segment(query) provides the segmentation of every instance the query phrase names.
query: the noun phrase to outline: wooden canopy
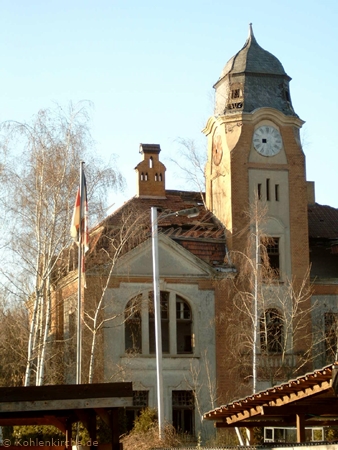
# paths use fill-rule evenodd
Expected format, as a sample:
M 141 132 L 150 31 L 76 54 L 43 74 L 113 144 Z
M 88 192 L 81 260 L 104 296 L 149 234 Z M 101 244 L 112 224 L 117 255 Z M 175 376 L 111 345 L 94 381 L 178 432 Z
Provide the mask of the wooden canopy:
M 96 441 L 96 416 L 98 415 L 112 429 L 112 450 L 119 449 L 119 440 L 118 411 L 119 407 L 132 406 L 132 383 L 103 383 L 99 384 L 61 385 L 18 387 L 0 387 L 0 426 L 11 425 L 54 425 L 66 434 L 64 447 L 71 448 L 72 442 L 72 424 L 81 421 L 87 428 L 92 442 Z
M 281 427 L 297 426 L 297 442 L 305 442 L 305 427 L 318 426 L 338 426 L 338 400 L 337 396 L 338 388 L 338 362 L 305 375 L 233 402 L 210 411 L 203 415 L 203 420 L 215 420 L 215 427 L 243 427 L 247 428 L 272 426 Z

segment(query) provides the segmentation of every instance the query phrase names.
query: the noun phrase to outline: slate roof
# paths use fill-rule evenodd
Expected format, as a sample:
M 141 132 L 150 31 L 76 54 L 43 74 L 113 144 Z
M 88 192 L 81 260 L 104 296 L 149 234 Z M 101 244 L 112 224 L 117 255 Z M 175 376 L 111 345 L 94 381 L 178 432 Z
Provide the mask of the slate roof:
M 321 205 L 316 203 L 308 206 L 308 215 L 309 233 L 309 237 L 315 239 L 327 239 L 338 240 L 338 209 L 325 205 Z
M 250 25 L 249 36 L 242 49 L 233 56 L 226 64 L 221 74 L 221 78 L 222 78 L 229 73 L 236 74 L 242 73 L 244 72 L 249 73 L 270 74 L 287 76 L 287 75 L 280 61 L 273 55 L 259 46 L 254 36 L 251 24 Z
M 214 86 L 216 90 L 223 82 L 227 85 L 228 93 L 221 92 L 221 98 L 232 98 L 231 94 L 232 86 L 236 85 L 237 90 L 240 86 L 242 90 L 242 95 L 239 102 L 240 106 L 233 107 L 233 102 L 224 105 L 224 111 L 218 111 L 222 114 L 231 114 L 238 113 L 238 109 L 244 112 L 250 113 L 259 108 L 265 107 L 277 109 L 287 115 L 297 116 L 294 111 L 292 105 L 289 87 L 289 82 L 291 79 L 286 73 L 280 61 L 273 55 L 269 52 L 265 50 L 257 43 L 250 24 L 249 36 L 242 49 L 238 52 L 228 61 L 223 70 L 219 79 Z

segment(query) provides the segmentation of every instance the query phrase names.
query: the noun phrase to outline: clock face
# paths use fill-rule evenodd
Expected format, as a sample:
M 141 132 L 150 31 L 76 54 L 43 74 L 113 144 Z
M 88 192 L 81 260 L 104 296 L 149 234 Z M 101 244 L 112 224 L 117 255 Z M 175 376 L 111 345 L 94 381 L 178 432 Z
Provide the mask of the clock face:
M 213 140 L 212 148 L 213 156 L 213 160 L 216 165 L 219 165 L 221 161 L 223 153 L 222 144 L 222 140 L 220 135 L 214 135 Z
M 264 125 L 256 129 L 253 136 L 253 143 L 254 147 L 257 151 L 259 153 L 263 156 L 273 156 L 279 153 L 283 146 L 282 139 L 281 135 L 277 129 L 271 126 Z

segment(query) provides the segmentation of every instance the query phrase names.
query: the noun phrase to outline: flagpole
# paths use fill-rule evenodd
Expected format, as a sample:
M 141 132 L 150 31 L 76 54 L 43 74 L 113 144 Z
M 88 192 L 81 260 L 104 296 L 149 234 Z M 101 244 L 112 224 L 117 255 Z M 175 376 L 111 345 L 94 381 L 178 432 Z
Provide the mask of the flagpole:
M 82 238 L 83 240 L 82 231 L 82 225 L 83 213 L 82 209 L 83 201 L 83 188 L 84 184 L 83 179 L 83 161 L 80 164 L 80 210 L 79 225 L 79 229 L 78 262 L 78 297 L 77 320 L 77 341 L 76 374 L 76 384 L 81 384 L 81 377 L 82 355 L 82 278 Z

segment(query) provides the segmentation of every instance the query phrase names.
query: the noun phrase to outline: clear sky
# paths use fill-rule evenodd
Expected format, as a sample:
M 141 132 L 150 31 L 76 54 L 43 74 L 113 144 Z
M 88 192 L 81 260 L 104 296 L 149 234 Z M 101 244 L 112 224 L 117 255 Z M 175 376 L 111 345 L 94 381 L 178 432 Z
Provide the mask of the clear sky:
M 203 149 L 206 143 L 201 131 L 213 110 L 213 85 L 217 80 L 225 63 L 243 46 L 248 34 L 248 24 L 252 22 L 256 39 L 261 46 L 275 55 L 291 78 L 291 94 L 295 112 L 305 121 L 303 137 L 307 164 L 307 179 L 316 182 L 316 201 L 338 207 L 337 175 L 338 171 L 338 84 L 337 80 L 338 16 L 338 1 L 288 0 L 281 1 L 265 0 L 204 0 L 0 0 L 1 37 L 0 42 L 0 70 L 1 88 L 0 121 L 12 119 L 27 122 L 39 109 L 52 106 L 55 102 L 65 106 L 71 101 L 90 100 L 94 103 L 92 133 L 97 145 L 97 151 L 103 156 L 118 154 L 118 167 L 127 180 L 126 199 L 135 194 L 135 167 L 140 161 L 139 142 L 161 144 L 161 160 L 167 165 L 167 189 L 188 188 L 177 177 L 177 169 L 166 160 L 177 153 L 177 138 L 195 139 Z M 120 196 L 112 200 L 117 205 L 122 201 Z

